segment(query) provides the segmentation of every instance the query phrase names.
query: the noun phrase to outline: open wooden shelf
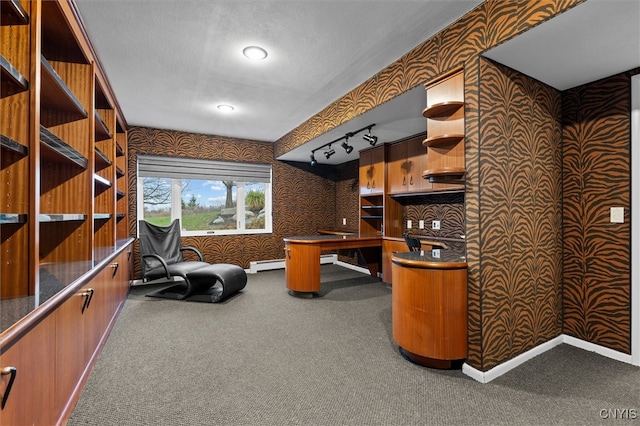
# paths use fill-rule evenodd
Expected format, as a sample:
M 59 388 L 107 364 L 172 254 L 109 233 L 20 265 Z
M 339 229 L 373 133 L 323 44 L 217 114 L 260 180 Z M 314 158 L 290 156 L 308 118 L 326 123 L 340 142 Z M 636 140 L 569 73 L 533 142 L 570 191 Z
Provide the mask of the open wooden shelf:
M 111 132 L 109 131 L 100 114 L 96 110 L 95 115 L 95 141 L 100 141 L 110 139 L 112 138 Z
M 0 0 L 0 6 L 1 14 L 0 21 L 2 26 L 9 25 L 25 25 L 29 23 L 29 17 L 27 13 L 21 5 L 19 1 L 15 0 Z
M 29 89 L 29 84 L 27 80 L 4 56 L 0 55 L 0 70 L 1 92 L 1 96 L 2 98 L 25 91 Z
M 28 156 L 28 147 L 25 146 L 7 136 L 0 134 L 0 146 L 3 150 L 7 150 L 18 154 L 22 156 Z
M 67 86 L 44 56 L 41 56 L 41 73 L 42 77 L 41 92 L 41 107 L 44 109 L 54 110 L 66 116 L 60 122 L 54 123 L 48 123 L 49 125 L 58 124 L 68 121 L 73 121 L 78 119 L 87 118 L 88 114 L 81 103 Z
M 96 170 L 100 170 L 109 166 L 113 163 L 112 162 L 101 150 L 96 147 L 95 150 L 95 164 Z
M 112 186 L 112 182 L 111 182 L 107 179 L 97 174 L 93 175 L 95 186 L 100 187 L 107 188 Z
M 428 118 L 432 118 L 446 116 L 450 115 L 464 105 L 464 102 L 460 101 L 445 101 L 447 102 L 442 102 L 429 106 L 423 110 L 423 117 Z
M 431 180 L 433 182 L 440 182 L 444 181 L 451 182 L 453 181 L 458 182 L 463 182 L 463 178 L 467 171 L 463 168 L 444 168 L 442 169 L 437 169 L 425 170 L 423 173 L 423 178 Z
M 40 136 L 42 151 L 42 157 L 49 161 L 63 163 L 67 163 L 85 169 L 88 167 L 88 159 L 68 144 L 48 130 L 47 128 L 41 125 L 40 130 Z
M 431 147 L 447 145 L 453 144 L 457 143 L 462 140 L 466 136 L 463 134 L 447 134 L 445 135 L 438 135 L 428 138 L 423 141 L 423 145 L 426 147 Z
M 28 218 L 28 214 L 6 213 L 0 213 L 0 224 L 23 224 L 27 223 Z
M 38 217 L 40 223 L 50 223 L 63 222 L 78 221 L 82 221 L 86 220 L 87 216 L 86 214 L 76 214 L 73 213 L 69 214 L 40 214 Z

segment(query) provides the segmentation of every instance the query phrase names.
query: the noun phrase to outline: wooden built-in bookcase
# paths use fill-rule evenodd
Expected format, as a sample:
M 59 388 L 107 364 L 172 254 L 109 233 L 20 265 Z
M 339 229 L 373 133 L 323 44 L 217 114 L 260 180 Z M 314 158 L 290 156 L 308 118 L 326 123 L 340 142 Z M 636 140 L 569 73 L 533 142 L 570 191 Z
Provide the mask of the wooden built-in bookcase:
M 112 91 L 81 25 L 74 3 L 67 0 L 0 0 L 0 69 L 1 73 L 0 124 L 1 172 L 0 211 L 0 386 L 7 403 L 0 413 L 0 424 L 59 424 L 70 411 L 90 368 L 128 290 L 130 262 L 128 249 L 132 241 L 127 230 L 126 161 L 126 124 Z M 15 375 L 11 388 L 8 380 Z M 60 380 L 68 382 L 60 388 Z

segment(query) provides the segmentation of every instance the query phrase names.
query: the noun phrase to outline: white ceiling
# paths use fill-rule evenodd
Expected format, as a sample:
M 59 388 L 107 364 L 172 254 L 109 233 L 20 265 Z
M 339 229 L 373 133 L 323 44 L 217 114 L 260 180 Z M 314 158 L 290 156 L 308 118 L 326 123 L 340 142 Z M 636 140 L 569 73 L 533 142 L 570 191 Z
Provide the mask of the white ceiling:
M 561 91 L 635 68 L 640 66 L 640 0 L 589 0 L 584 3 L 532 29 L 513 39 L 486 52 L 485 56 L 519 71 Z
M 157 0 L 115 1 L 111 0 L 74 0 L 84 25 L 111 84 L 128 124 L 274 142 L 479 4 L 481 0 Z M 249 45 L 258 45 L 268 50 L 267 60 L 253 63 L 242 56 L 242 49 Z M 215 107 L 220 103 L 232 104 L 237 109 L 231 114 L 220 114 Z

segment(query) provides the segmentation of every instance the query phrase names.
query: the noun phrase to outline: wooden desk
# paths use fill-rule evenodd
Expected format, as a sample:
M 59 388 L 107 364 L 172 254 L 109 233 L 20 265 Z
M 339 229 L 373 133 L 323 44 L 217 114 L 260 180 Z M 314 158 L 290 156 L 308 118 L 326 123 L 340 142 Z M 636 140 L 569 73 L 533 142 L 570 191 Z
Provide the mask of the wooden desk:
M 423 252 L 395 253 L 392 259 L 392 327 L 393 337 L 403 353 L 409 360 L 422 365 L 438 368 L 452 368 L 454 362 L 467 357 L 467 265 L 464 257 L 458 251 L 441 249 L 437 258 L 430 249 Z
M 382 238 L 378 235 L 364 235 L 355 234 L 351 235 L 330 235 L 289 237 L 284 239 L 285 245 L 285 257 L 286 285 L 292 295 L 312 295 L 320 291 L 320 255 L 322 250 L 334 250 L 360 248 L 366 261 L 372 276 L 377 277 L 381 267 L 381 261 L 380 248 L 382 244 Z

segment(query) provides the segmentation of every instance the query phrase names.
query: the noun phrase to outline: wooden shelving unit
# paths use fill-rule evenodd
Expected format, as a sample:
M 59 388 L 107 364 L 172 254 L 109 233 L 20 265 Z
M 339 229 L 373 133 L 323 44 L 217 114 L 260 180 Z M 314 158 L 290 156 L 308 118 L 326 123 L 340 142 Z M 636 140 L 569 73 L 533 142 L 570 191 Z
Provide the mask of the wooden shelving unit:
M 459 71 L 448 75 L 426 86 L 427 106 L 423 112 L 423 116 L 427 119 L 427 137 L 422 143 L 427 149 L 427 165 L 421 176 L 432 183 L 432 189 L 439 191 L 451 189 L 458 190 L 464 186 L 464 177 L 466 173 L 464 153 L 464 85 L 463 72 Z
M 0 159 L 2 166 L 0 200 L 0 312 L 0 369 L 15 368 L 17 373 L 12 389 L 7 389 L 6 375 L 0 385 L 7 404 L 0 412 L 0 424 L 65 424 L 87 374 L 129 288 L 130 239 L 127 224 L 128 206 L 126 174 L 126 124 L 79 19 L 73 3 L 67 0 L 0 0 Z M 91 307 L 87 309 L 87 297 L 91 297 Z

